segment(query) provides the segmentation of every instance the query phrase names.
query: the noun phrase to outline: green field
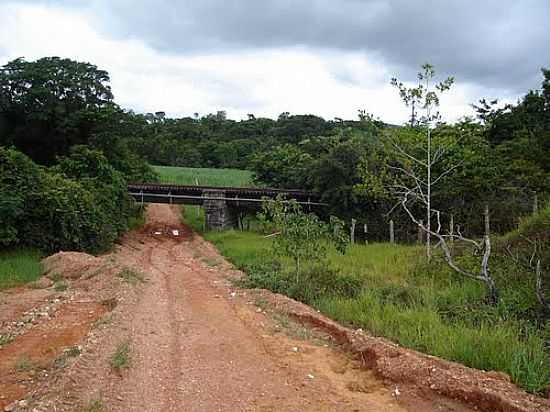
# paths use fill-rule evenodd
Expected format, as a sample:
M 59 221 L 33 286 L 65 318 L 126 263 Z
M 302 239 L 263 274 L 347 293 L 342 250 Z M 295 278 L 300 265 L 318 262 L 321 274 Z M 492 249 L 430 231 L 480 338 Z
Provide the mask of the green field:
M 520 296 L 520 286 L 502 290 L 502 303 L 495 308 L 484 303 L 484 287 L 478 283 L 453 274 L 444 266 L 426 267 L 422 251 L 417 246 L 376 244 L 350 246 L 345 256 L 333 251 L 329 253 L 330 266 L 339 273 L 361 279 L 363 285 L 354 296 L 336 296 L 331 293 L 321 294 L 306 302 L 337 321 L 355 328 L 362 328 L 375 335 L 385 337 L 404 346 L 480 369 L 503 371 L 509 374 L 514 382 L 529 391 L 539 393 L 550 385 L 550 358 L 545 348 L 544 331 L 537 330 L 514 315 L 526 297 Z M 288 273 L 292 270 L 290 261 L 272 256 L 269 251 L 271 240 L 258 233 L 234 231 L 212 232 L 202 233 L 205 238 L 215 244 L 222 254 L 236 266 L 246 272 L 252 280 L 251 286 L 267 288 L 280 292 L 277 276 L 267 262 L 275 260 L 281 265 L 279 271 Z M 183 212 L 185 221 L 196 230 L 202 231 L 202 215 L 193 207 L 184 207 Z M 496 281 L 514 283 L 512 278 L 500 279 Z M 316 282 L 314 273 L 310 281 Z M 525 291 L 527 297 L 532 292 Z
M 252 176 L 252 172 L 246 170 L 230 169 L 196 168 L 161 166 L 153 166 L 154 170 L 160 175 L 160 182 L 165 183 L 189 185 L 216 186 L 250 187 L 254 187 Z
M 40 261 L 41 255 L 39 251 L 28 249 L 5 251 L 0 252 L 0 290 L 13 287 L 19 286 L 37 279 L 41 275 L 42 269 Z

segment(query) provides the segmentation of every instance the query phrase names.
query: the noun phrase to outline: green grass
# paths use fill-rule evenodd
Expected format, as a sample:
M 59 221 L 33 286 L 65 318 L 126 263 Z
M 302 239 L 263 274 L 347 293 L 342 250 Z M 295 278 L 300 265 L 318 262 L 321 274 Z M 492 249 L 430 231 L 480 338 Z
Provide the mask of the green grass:
M 130 356 L 129 355 L 130 349 L 129 342 L 124 342 L 118 346 L 114 354 L 110 357 L 109 362 L 110 366 L 117 374 L 121 374 L 122 370 L 129 367 Z
M 177 167 L 165 166 L 153 166 L 154 170 L 159 174 L 161 183 L 167 183 L 189 185 L 216 186 L 250 187 L 254 186 L 252 179 L 252 172 L 246 170 L 230 169 L 196 168 Z
M 31 282 L 39 278 L 42 272 L 42 267 L 40 262 L 41 254 L 39 251 L 30 249 L 17 249 L 19 250 L 0 251 L 0 290 L 18 286 Z
M 541 393 L 550 387 L 550 358 L 543 330 L 521 314 L 530 312 L 536 303 L 532 291 L 518 275 L 495 262 L 495 275 L 501 286 L 502 301 L 496 308 L 486 304 L 483 285 L 452 273 L 443 265 L 427 267 L 419 247 L 386 244 L 352 245 L 344 256 L 334 251 L 329 252 L 329 264 L 340 273 L 360 278 L 363 285 L 354 297 L 336 296 L 328 292 L 307 302 L 335 320 L 355 328 L 362 328 L 375 335 L 388 338 L 404 346 L 480 369 L 504 371 L 509 374 L 514 382 L 530 392 Z M 267 270 L 264 275 L 254 272 L 262 269 L 261 263 L 270 260 L 269 250 L 271 239 L 250 232 L 227 231 L 204 233 L 205 238 L 213 243 L 233 264 L 249 273 L 249 279 L 274 276 Z M 281 271 L 290 271 L 290 262 L 280 259 Z
M 139 283 L 144 282 L 145 277 L 143 273 L 137 270 L 128 267 L 124 267 L 118 274 L 118 276 L 126 282 L 132 285 L 135 285 Z

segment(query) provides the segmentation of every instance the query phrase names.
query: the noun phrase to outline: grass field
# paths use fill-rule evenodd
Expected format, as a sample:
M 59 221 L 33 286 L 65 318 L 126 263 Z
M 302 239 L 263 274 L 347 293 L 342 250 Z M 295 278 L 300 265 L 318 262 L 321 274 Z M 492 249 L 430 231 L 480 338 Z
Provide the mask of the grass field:
M 166 183 L 192 185 L 216 186 L 251 187 L 253 187 L 252 172 L 246 170 L 230 169 L 194 168 L 163 166 L 153 166 L 154 170 L 160 175 L 160 183 Z
M 429 269 L 422 258 L 422 252 L 418 247 L 386 244 L 352 245 L 344 256 L 334 251 L 329 253 L 330 266 L 340 272 L 362 279 L 363 286 L 353 298 L 322 294 L 308 303 L 335 320 L 355 328 L 362 328 L 377 336 L 386 337 L 404 346 L 480 369 L 503 371 L 509 374 L 514 382 L 529 391 L 539 393 L 547 390 L 550 384 L 550 357 L 545 346 L 544 333 L 516 317 L 517 309 L 514 305 L 521 301 L 514 287 L 503 293 L 501 306 L 495 307 L 484 304 L 484 288 L 479 283 L 450 273 L 444 265 Z M 271 240 L 252 232 L 227 231 L 204 233 L 205 238 L 215 244 L 222 254 L 236 266 L 250 274 L 262 267 L 262 262 L 273 258 L 269 252 Z M 202 230 L 202 219 L 193 208 L 184 209 L 187 222 L 198 231 Z M 291 262 L 277 258 L 282 267 L 281 271 L 290 271 Z M 272 277 L 273 273 L 267 273 L 263 276 Z
M 28 249 L 19 249 L 21 250 L 4 251 L 0 252 L 0 290 L 13 287 L 19 286 L 37 279 L 41 275 L 42 269 L 40 262 L 41 256 L 39 251 Z

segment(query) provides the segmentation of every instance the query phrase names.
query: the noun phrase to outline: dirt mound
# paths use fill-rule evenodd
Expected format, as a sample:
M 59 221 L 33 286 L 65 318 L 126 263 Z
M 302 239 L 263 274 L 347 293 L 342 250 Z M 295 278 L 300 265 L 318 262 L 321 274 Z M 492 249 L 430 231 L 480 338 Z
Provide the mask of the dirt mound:
M 102 259 L 85 253 L 75 252 L 60 252 L 41 260 L 44 268 L 44 274 L 51 278 L 57 276 L 61 276 L 67 279 L 78 279 L 84 276 L 85 277 L 90 276 L 101 269 L 104 263 Z

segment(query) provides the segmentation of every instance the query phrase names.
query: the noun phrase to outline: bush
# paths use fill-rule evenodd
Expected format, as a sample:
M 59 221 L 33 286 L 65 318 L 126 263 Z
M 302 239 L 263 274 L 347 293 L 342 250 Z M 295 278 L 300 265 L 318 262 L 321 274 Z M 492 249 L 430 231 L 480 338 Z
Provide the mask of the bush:
M 121 174 L 113 169 L 102 154 L 82 146 L 74 146 L 69 157 L 60 159 L 59 165 L 49 169 L 36 165 L 26 156 L 13 149 L 0 148 L 0 192 L 3 196 L 0 201 L 0 243 L 5 246 L 25 245 L 35 247 L 47 252 L 54 252 L 60 250 L 82 250 L 90 252 L 97 252 L 110 248 L 117 237 L 126 229 L 129 218 L 133 210 L 133 203 L 126 192 L 126 184 Z
M 302 302 L 310 304 L 323 297 L 330 297 L 353 298 L 361 291 L 363 283 L 358 277 L 341 273 L 329 267 L 317 265 L 303 270 L 298 278 L 294 273 L 282 271 L 281 265 L 279 261 L 266 261 L 261 263 L 251 266 L 246 269 L 247 276 L 241 281 L 241 285 L 245 287 L 267 289 L 276 293 L 283 294 Z

